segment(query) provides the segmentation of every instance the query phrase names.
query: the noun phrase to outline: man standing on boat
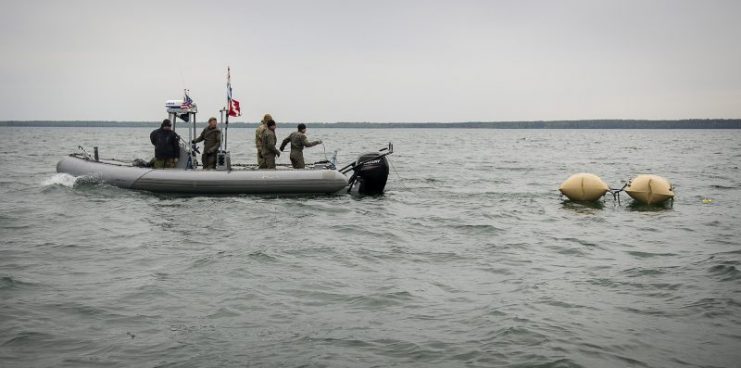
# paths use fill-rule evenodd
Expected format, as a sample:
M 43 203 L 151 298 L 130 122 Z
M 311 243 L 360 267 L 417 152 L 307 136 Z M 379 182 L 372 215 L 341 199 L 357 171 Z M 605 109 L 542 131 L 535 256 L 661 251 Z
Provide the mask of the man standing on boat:
M 257 151 L 257 163 L 259 168 L 265 168 L 265 164 L 262 152 L 263 143 L 262 139 L 265 132 L 267 128 L 267 122 L 274 120 L 270 114 L 265 114 L 261 122 L 258 126 L 255 133 L 255 140 Z
M 214 116 L 208 119 L 208 127 L 204 128 L 202 132 L 198 138 L 191 142 L 194 144 L 205 140 L 202 157 L 203 168 L 207 170 L 216 168 L 217 152 L 221 144 L 221 131 L 217 127 L 217 120 Z
M 280 151 L 276 147 L 277 139 L 275 133 L 276 125 L 275 121 L 271 119 L 267 123 L 267 128 L 264 132 L 262 137 L 262 141 L 263 145 L 261 150 L 264 161 L 264 168 L 262 165 L 261 168 L 274 169 L 276 168 L 276 157 L 280 156 Z
M 160 128 L 155 130 L 150 133 L 150 141 L 155 147 L 155 152 L 154 169 L 175 168 L 179 156 L 180 150 L 179 142 L 180 138 L 172 129 L 172 122 L 168 119 L 164 119 Z
M 306 132 L 306 125 L 302 123 L 299 123 L 296 132 L 292 132 L 288 137 L 283 140 L 280 149 L 281 152 L 290 141 L 291 148 L 290 160 L 294 169 L 301 169 L 305 168 L 305 164 L 303 154 L 304 147 L 312 147 L 323 142 L 320 140 L 310 142 L 305 134 Z

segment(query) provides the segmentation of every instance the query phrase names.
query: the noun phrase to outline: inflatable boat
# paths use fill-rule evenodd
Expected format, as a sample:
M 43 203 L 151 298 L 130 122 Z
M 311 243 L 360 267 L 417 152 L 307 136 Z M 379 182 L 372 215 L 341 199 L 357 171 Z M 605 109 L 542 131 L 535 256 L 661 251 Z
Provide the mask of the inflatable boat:
M 175 168 L 163 169 L 153 169 L 148 161 L 137 159 L 130 162 L 99 158 L 98 147 L 94 148 L 93 156 L 79 146 L 81 152 L 71 154 L 61 159 L 56 166 L 57 172 L 78 176 L 87 176 L 108 184 L 123 188 L 156 192 L 206 194 L 267 193 L 335 193 L 344 190 L 351 193 L 375 195 L 383 193 L 389 173 L 387 156 L 394 151 L 391 143 L 377 152 L 372 152 L 361 155 L 354 161 L 340 169 L 336 168 L 336 151 L 332 159 L 307 164 L 305 169 L 294 169 L 289 166 L 279 166 L 275 169 L 260 169 L 255 165 L 231 163 L 229 152 L 224 149 L 217 152 L 216 170 L 204 170 L 199 167 L 196 154 L 200 152 L 195 144 L 187 145 L 184 140 L 180 144 L 180 155 Z M 195 137 L 195 115 L 197 108 L 195 104 L 184 105 L 178 99 L 165 102 L 173 124 L 179 118 L 187 122 L 192 122 L 192 128 L 188 128 L 189 142 Z
M 332 193 L 340 190 L 348 185 L 348 178 L 337 170 L 321 169 L 297 170 L 287 169 L 265 170 L 244 169 L 227 171 L 205 170 L 160 169 L 136 167 L 122 162 L 89 160 L 81 155 L 71 155 L 58 162 L 56 171 L 76 176 L 89 176 L 97 178 L 103 182 L 123 188 L 160 192 L 191 193 Z
M 92 177 L 105 183 L 123 188 L 159 192 L 207 194 L 263 193 L 335 193 L 344 189 L 359 194 L 379 194 L 383 192 L 388 175 L 388 163 L 385 156 L 393 152 L 393 145 L 381 152 L 364 154 L 352 163 L 342 169 L 336 169 L 333 163 L 325 161 L 307 165 L 307 169 L 295 169 L 283 166 L 273 169 L 259 169 L 254 165 L 242 165 L 236 164 L 221 170 L 205 170 L 198 168 L 153 169 L 140 160 L 135 160 L 130 163 L 114 160 L 106 160 L 98 159 L 84 152 L 71 154 L 57 162 L 56 172 L 79 176 Z M 352 176 L 345 175 L 352 171 Z

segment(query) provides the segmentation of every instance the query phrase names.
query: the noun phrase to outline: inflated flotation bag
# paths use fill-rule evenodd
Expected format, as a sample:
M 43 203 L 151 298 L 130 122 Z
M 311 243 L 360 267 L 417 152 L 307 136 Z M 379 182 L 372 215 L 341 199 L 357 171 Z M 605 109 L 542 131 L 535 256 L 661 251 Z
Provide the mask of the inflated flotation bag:
M 656 175 L 639 175 L 631 180 L 625 190 L 633 199 L 641 203 L 650 205 L 663 203 L 663 202 L 674 197 L 671 184 L 664 178 Z
M 576 201 L 595 201 L 602 197 L 607 192 L 610 190 L 609 186 L 599 177 L 593 174 L 587 173 L 579 173 L 573 175 L 561 184 L 559 189 L 561 193 L 571 200 Z

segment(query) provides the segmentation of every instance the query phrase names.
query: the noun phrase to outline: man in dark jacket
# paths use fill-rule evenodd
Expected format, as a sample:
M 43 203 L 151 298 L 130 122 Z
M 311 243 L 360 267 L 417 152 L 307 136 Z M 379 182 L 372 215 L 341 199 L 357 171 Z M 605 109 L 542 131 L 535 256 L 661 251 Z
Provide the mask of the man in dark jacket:
M 192 141 L 194 144 L 205 140 L 202 157 L 203 168 L 207 170 L 216 168 L 217 152 L 221 143 L 221 132 L 217 127 L 217 121 L 215 117 L 211 117 L 208 121 L 208 127 L 204 128 L 204 129 L 198 138 Z
M 263 132 L 261 153 L 264 159 L 264 165 L 261 165 L 260 168 L 275 169 L 276 167 L 276 157 L 280 155 L 280 151 L 276 147 L 277 139 L 275 134 L 276 124 L 274 120 L 269 120 L 267 123 L 267 129 Z
M 152 131 L 150 135 L 150 140 L 155 147 L 155 156 L 154 167 L 155 169 L 174 168 L 177 162 L 179 155 L 179 137 L 172 129 L 172 124 L 169 119 L 164 119 L 161 125 L 161 128 Z
M 291 147 L 290 156 L 290 160 L 294 169 L 301 169 L 305 168 L 303 153 L 304 147 L 312 147 L 323 142 L 320 140 L 310 142 L 305 134 L 306 132 L 306 124 L 300 123 L 296 132 L 292 132 L 288 137 L 283 140 L 280 149 L 281 152 L 290 141 Z

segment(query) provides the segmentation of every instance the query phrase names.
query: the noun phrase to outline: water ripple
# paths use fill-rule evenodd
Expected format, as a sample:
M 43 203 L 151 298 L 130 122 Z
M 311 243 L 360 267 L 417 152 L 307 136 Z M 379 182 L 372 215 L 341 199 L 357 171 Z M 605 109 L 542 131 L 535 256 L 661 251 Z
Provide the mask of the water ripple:
M 344 153 L 375 149 L 374 140 L 395 141 L 394 165 L 400 175 L 390 176 L 387 194 L 378 197 L 241 195 L 237 196 L 168 195 L 125 190 L 99 183 L 95 178 L 76 178 L 54 173 L 55 161 L 80 145 L 112 144 L 101 152 L 112 157 L 142 157 L 151 152 L 147 129 L 1 129 L 7 139 L 20 145 L 42 147 L 33 161 L 24 159 L 22 150 L 11 150 L 2 162 L 0 230 L 0 349 L 3 366 L 107 366 L 236 367 L 240 366 L 609 367 L 736 367 L 741 359 L 741 303 L 738 296 L 741 247 L 738 154 L 740 131 L 477 130 L 464 132 L 467 151 L 456 155 L 460 131 L 428 129 L 360 130 L 318 129 L 311 132 Z M 615 187 L 639 172 L 663 175 L 679 186 L 673 206 L 641 206 L 625 195 L 618 204 L 609 195 L 593 205 L 559 200 L 558 185 L 574 172 L 593 172 Z M 234 161 L 253 160 L 253 147 L 238 139 L 232 152 Z M 317 152 L 307 150 L 307 162 Z

